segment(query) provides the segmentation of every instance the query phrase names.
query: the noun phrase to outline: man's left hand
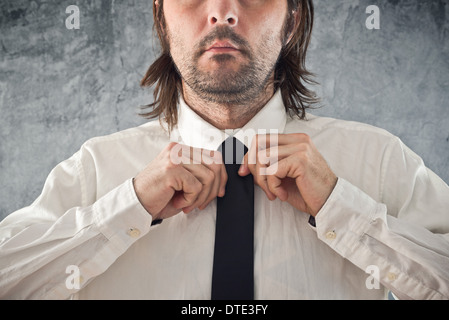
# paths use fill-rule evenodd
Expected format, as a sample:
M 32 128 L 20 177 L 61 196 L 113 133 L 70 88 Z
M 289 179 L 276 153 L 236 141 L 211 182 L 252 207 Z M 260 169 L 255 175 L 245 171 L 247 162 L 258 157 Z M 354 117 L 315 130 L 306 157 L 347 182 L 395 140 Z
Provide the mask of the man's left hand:
M 307 134 L 298 133 L 296 134 L 268 135 L 256 135 L 248 152 L 243 159 L 239 172 L 242 177 L 253 173 L 255 183 L 263 189 L 268 198 L 272 201 L 278 198 L 282 201 L 286 201 L 300 211 L 316 216 L 332 192 L 337 182 L 337 178 L 323 157 L 318 151 Z

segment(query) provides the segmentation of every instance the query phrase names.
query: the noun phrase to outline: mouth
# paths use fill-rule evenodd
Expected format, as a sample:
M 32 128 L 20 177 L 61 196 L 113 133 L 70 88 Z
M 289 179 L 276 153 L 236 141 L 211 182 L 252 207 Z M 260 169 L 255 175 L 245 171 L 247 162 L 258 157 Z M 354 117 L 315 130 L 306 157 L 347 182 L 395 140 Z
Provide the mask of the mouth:
M 240 50 L 234 45 L 231 42 L 227 41 L 216 41 L 209 47 L 205 50 L 205 52 L 216 53 L 226 53 L 239 52 Z

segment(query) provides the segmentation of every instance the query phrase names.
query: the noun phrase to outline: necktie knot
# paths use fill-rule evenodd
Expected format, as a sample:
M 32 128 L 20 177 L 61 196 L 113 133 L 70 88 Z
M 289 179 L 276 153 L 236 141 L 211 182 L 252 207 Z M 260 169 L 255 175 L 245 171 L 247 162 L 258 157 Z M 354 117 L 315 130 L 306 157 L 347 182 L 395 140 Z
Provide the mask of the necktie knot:
M 225 165 L 232 164 L 241 164 L 244 156 L 247 153 L 248 149 L 244 144 L 234 137 L 229 137 L 221 144 L 218 150 L 222 153 L 223 160 Z

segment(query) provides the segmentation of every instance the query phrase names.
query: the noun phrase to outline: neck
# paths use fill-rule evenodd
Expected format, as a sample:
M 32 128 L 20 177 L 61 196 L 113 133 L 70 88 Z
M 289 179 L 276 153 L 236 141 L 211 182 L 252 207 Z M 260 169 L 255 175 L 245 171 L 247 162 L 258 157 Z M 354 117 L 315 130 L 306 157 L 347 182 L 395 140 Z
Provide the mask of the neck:
M 215 127 L 221 130 L 242 128 L 246 124 L 264 107 L 274 94 L 274 89 L 273 85 L 267 85 L 265 89 L 261 91 L 257 97 L 243 103 L 221 103 L 211 102 L 203 99 L 197 94 L 185 83 L 183 83 L 183 98 L 187 105 L 201 117 L 206 121 Z

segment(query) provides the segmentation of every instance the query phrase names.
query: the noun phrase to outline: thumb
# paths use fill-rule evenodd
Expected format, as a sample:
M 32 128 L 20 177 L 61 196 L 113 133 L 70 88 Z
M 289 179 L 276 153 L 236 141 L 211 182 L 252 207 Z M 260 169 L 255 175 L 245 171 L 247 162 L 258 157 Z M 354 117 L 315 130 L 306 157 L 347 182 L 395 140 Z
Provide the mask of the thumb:
M 288 193 L 286 189 L 283 187 L 282 183 L 282 179 L 273 175 L 267 177 L 267 184 L 270 191 L 282 201 L 287 201 L 288 197 Z
M 200 181 L 196 178 L 189 172 L 185 170 L 178 175 L 181 181 L 181 185 L 180 189 L 179 186 L 175 189 L 175 193 L 171 201 L 174 207 L 180 209 L 185 208 L 193 204 L 197 199 L 202 189 L 202 185 Z
M 239 169 L 238 174 L 243 177 L 248 175 L 250 172 L 250 171 L 247 164 L 248 160 L 248 153 L 243 157 L 242 162 Z

